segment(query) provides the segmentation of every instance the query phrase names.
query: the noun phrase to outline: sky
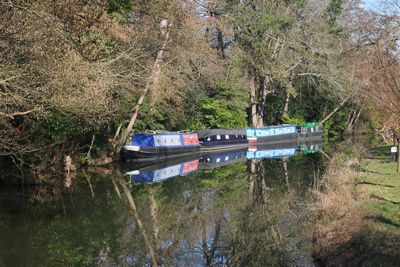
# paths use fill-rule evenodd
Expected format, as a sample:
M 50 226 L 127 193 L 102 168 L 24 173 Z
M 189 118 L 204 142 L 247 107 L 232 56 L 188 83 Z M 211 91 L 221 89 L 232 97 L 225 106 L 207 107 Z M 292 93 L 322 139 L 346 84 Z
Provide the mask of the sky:
M 382 12 L 395 15 L 400 15 L 400 0 L 392 0 L 388 0 L 393 4 L 386 4 L 384 3 L 389 1 L 381 0 L 363 0 L 363 7 L 368 10 L 378 12 Z M 396 8 L 394 4 L 393 3 L 397 2 L 398 1 L 397 6 Z
M 365 0 L 363 1 L 364 3 L 363 7 L 369 10 L 374 10 L 378 9 L 378 8 L 382 1 L 378 0 Z

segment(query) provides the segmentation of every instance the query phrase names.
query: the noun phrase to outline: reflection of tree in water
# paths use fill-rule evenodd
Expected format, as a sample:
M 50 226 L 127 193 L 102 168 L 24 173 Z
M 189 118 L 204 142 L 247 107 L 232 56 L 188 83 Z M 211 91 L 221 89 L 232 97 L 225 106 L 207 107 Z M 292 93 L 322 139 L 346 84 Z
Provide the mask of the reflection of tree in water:
M 250 163 L 250 171 L 246 182 L 245 164 L 240 164 L 235 168 L 222 168 L 197 174 L 190 177 L 184 177 L 165 183 L 147 187 L 141 196 L 136 196 L 139 202 L 137 210 L 146 230 L 140 232 L 141 236 L 145 233 L 153 246 L 159 265 L 222 265 L 227 264 L 236 266 L 251 265 L 284 265 L 288 263 L 289 257 L 285 249 L 285 234 L 282 234 L 282 223 L 287 217 L 289 210 L 289 196 L 280 192 L 274 193 L 272 188 L 268 188 L 264 160 L 256 160 Z M 150 254 L 151 249 L 146 246 Z M 284 181 L 283 171 L 281 173 Z
M 280 195 L 278 198 L 273 194 L 272 189 L 267 187 L 267 180 L 264 160 L 254 160 L 250 162 L 249 183 L 249 198 L 243 201 L 243 204 L 238 207 L 239 211 L 238 215 L 232 222 L 232 234 L 230 244 L 232 249 L 230 255 L 230 265 L 237 266 L 267 266 L 288 265 L 289 256 L 285 250 L 285 241 L 280 229 L 280 225 L 287 212 L 287 202 L 286 195 Z
M 32 209 L 32 213 L 27 214 L 41 217 L 22 224 L 27 230 L 22 231 L 20 241 L 31 239 L 22 250 L 26 258 L 20 257 L 22 265 L 53 266 L 57 263 L 68 265 L 93 265 L 106 266 L 115 264 L 125 266 L 186 266 L 201 265 L 216 266 L 221 265 L 244 266 L 286 265 L 290 261 L 287 236 L 292 235 L 297 222 L 290 209 L 296 185 L 301 183 L 310 184 L 303 174 L 302 161 L 256 160 L 252 162 L 235 164 L 211 170 L 202 170 L 196 173 L 151 185 L 131 185 L 118 173 L 103 177 L 90 174 L 90 186 L 88 177 L 77 178 L 72 187 L 64 192 L 54 191 L 55 201 L 46 201 Z M 4 219 L 0 218 L 0 226 L 6 233 L 21 230 Z M 7 264 L 13 254 L 4 249 L 0 257 Z M 8 245 L 7 240 L 15 239 L 15 232 L 3 238 Z M 293 189 L 287 194 L 288 173 Z M 51 203 L 53 208 L 46 207 Z M 35 246 L 27 246 L 33 242 Z
M 249 198 L 252 199 L 255 203 L 262 204 L 266 203 L 268 199 L 268 189 L 266 185 L 265 169 L 264 160 L 260 159 L 255 159 L 257 160 L 253 160 L 250 162 L 249 185 Z
M 206 265 L 258 266 L 273 265 L 288 265 L 292 261 L 288 251 L 289 237 L 301 231 L 297 219 L 292 210 L 293 190 L 288 193 L 289 185 L 289 172 L 295 185 L 304 180 L 304 169 L 299 168 L 303 161 L 291 162 L 285 160 L 255 160 L 249 163 L 247 172 L 245 163 L 236 164 L 211 170 L 200 171 L 191 175 L 169 180 L 158 184 L 146 186 L 134 186 L 130 191 L 135 202 L 138 215 L 143 224 L 144 231 L 137 227 L 131 234 L 132 238 L 118 249 L 119 256 L 115 255 L 115 259 L 121 259 L 125 255 L 131 255 L 136 264 L 155 264 L 151 258 L 150 248 L 144 245 L 144 232 L 155 253 L 157 264 L 169 266 Z

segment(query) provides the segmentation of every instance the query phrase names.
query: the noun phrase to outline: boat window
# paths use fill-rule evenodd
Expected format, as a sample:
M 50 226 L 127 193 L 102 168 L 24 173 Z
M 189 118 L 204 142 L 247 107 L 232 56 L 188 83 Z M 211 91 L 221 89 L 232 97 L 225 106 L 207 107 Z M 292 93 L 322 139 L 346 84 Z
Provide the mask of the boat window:
M 225 135 L 225 139 L 229 139 L 229 135 Z
M 218 158 L 216 159 L 216 163 L 218 163 L 222 160 L 219 158 Z
M 207 141 L 211 141 L 211 138 L 209 137 L 207 137 Z
M 215 136 L 217 137 L 217 140 L 221 140 L 221 136 L 219 135 Z
M 226 156 L 225 159 L 225 161 L 228 161 L 229 160 L 229 156 Z

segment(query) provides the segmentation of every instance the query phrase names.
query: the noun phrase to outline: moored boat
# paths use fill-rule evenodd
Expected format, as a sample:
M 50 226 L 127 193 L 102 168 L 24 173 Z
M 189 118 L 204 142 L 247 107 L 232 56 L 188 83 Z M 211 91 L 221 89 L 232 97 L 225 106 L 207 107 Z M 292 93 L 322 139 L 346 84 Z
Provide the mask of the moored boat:
M 201 151 L 205 152 L 210 151 L 219 151 L 234 150 L 247 147 L 248 143 L 245 129 L 210 129 L 206 130 L 202 130 L 197 132 L 199 138 L 199 142 L 201 146 Z
M 296 139 L 298 136 L 297 126 L 288 124 L 286 125 L 282 125 L 265 127 L 261 128 L 247 128 L 246 133 L 247 139 L 249 143 L 275 142 L 276 141 L 286 141 Z
M 316 122 L 309 122 L 311 123 L 306 123 L 300 126 L 298 126 L 298 137 L 303 139 L 312 138 L 322 138 L 324 131 L 324 129 Z
M 188 133 L 172 132 L 170 133 L 142 133 L 134 134 L 123 148 L 122 153 L 123 159 L 147 160 L 151 160 L 157 158 L 161 158 L 181 156 L 185 154 L 192 154 L 198 152 L 200 148 L 200 146 L 197 133 Z

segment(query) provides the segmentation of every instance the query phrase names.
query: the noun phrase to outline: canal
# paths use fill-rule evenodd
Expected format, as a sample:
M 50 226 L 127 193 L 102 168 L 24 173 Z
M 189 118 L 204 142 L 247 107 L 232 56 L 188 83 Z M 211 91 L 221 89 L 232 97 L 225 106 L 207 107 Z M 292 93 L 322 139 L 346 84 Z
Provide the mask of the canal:
M 319 174 L 323 171 L 324 160 L 321 153 L 297 152 L 290 157 L 279 152 L 275 154 L 240 152 L 223 153 L 195 158 L 187 158 L 170 162 L 157 162 L 156 165 L 127 163 L 109 168 L 78 170 L 72 177 L 68 177 L 58 186 L 1 186 L 0 194 L 0 266 L 206 266 L 313 266 L 311 255 L 312 219 L 306 210 L 310 199 L 310 190 Z

